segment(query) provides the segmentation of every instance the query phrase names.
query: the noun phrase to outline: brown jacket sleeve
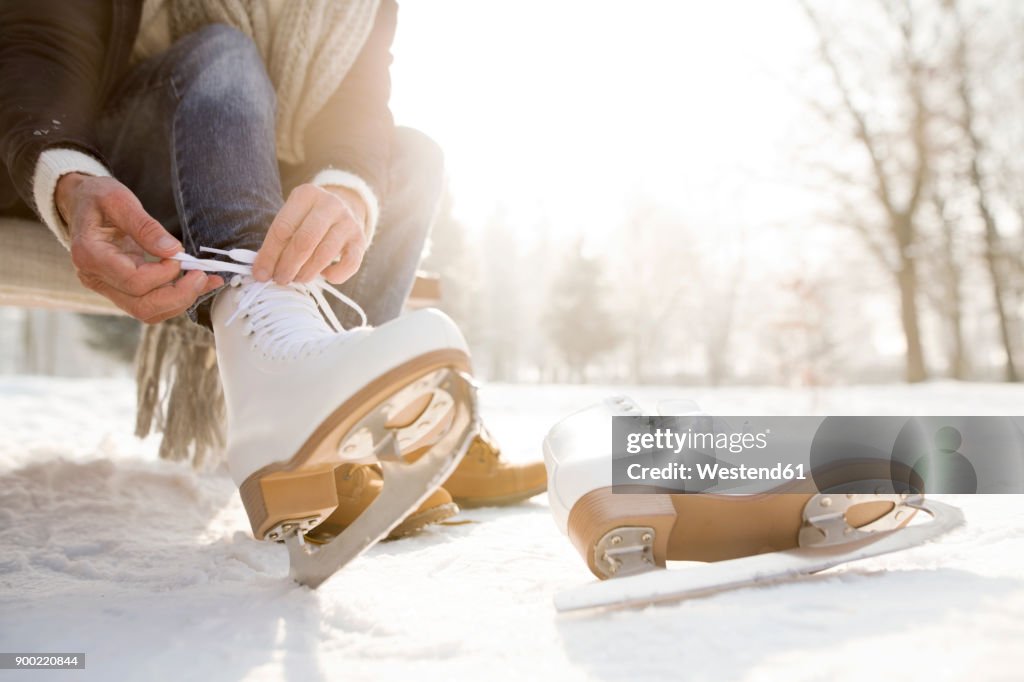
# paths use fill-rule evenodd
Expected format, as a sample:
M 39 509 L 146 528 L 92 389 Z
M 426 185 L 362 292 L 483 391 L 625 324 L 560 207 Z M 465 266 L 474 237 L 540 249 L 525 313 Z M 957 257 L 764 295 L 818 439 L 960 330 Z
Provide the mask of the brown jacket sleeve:
M 32 180 L 37 159 L 44 149 L 58 146 L 78 149 L 102 160 L 95 141 L 94 125 L 105 89 L 109 84 L 110 37 L 116 8 L 110 0 L 30 0 L 0 0 L 0 158 L 21 198 L 28 206 L 33 206 Z

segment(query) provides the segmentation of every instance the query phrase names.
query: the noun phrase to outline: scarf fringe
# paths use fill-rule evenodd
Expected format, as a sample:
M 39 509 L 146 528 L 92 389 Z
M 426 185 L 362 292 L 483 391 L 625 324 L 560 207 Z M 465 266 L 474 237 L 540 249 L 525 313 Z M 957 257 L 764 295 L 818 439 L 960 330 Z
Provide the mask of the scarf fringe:
M 137 406 L 136 435 L 142 439 L 152 433 L 164 433 L 158 455 L 163 459 L 188 461 L 197 469 L 216 466 L 221 462 L 225 440 L 226 409 L 217 366 L 213 333 L 182 316 L 158 324 L 145 326 L 136 356 Z

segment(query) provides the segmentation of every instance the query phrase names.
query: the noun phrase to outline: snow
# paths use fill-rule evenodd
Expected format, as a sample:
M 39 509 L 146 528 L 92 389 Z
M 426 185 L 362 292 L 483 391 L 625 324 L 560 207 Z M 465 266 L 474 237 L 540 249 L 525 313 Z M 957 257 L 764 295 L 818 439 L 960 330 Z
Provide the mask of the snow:
M 968 527 L 935 544 L 859 563 L 795 583 L 724 593 L 683 603 L 596 614 L 557 616 L 551 602 L 554 592 L 590 581 L 590 574 L 550 518 L 543 495 L 515 508 L 464 511 L 461 525 L 436 527 L 414 538 L 379 545 L 315 592 L 290 583 L 284 549 L 252 540 L 235 489 L 224 473 L 197 474 L 185 466 L 155 459 L 155 442 L 132 438 L 134 387 L 126 380 L 0 378 L 0 651 L 86 652 L 85 671 L 0 672 L 0 679 L 195 680 L 527 679 L 854 680 L 893 675 L 935 680 L 1019 680 L 1024 663 L 1024 515 L 1018 495 L 945 498 L 966 510 Z M 512 459 L 539 457 L 540 440 L 553 421 L 611 392 L 627 392 L 646 406 L 670 397 L 696 398 L 712 412 L 950 414 L 1019 412 L 1024 403 L 1024 387 L 936 382 L 928 385 L 821 389 L 815 393 L 786 389 L 721 389 L 486 386 L 482 393 L 486 419 Z

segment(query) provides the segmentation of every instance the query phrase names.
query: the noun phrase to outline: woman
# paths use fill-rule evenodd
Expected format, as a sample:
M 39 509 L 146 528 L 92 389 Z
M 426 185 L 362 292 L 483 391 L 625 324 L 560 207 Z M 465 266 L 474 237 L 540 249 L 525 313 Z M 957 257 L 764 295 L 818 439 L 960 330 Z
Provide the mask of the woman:
M 288 2 L 284 0 L 94 0 L 73 3 L 39 0 L 0 3 L 0 144 L 10 181 L 0 175 L 0 206 L 13 213 L 30 206 L 70 251 L 81 281 L 141 321 L 156 322 L 182 314 L 213 331 L 228 414 L 228 461 L 258 538 L 305 535 L 322 541 L 341 533 L 381 493 L 381 472 L 360 462 L 427 451 L 419 468 L 434 467 L 430 481 L 381 512 L 372 543 L 415 509 L 400 529 L 406 532 L 454 513 L 452 498 L 436 484 L 447 477 L 473 501 L 516 500 L 544 490 L 543 465 L 514 467 L 498 461 L 496 451 L 477 438 L 480 455 L 454 470 L 470 439 L 437 451 L 461 409 L 457 385 L 468 368 L 468 349 L 453 322 L 435 310 L 395 319 L 409 291 L 440 186 L 439 153 L 430 141 L 410 131 L 396 132 L 388 106 L 390 51 L 398 10 L 391 0 Z M 327 301 L 332 297 L 346 304 L 336 314 Z

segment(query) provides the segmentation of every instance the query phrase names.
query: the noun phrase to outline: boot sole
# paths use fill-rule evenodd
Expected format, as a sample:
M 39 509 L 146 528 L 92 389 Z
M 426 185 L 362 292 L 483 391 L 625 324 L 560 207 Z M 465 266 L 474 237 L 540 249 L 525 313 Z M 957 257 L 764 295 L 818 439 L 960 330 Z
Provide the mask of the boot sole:
M 400 539 L 418 533 L 428 525 L 440 523 L 456 515 L 460 510 L 458 505 L 454 503 L 446 503 L 409 516 L 401 523 L 393 529 L 386 539 L 391 540 Z
M 470 371 L 470 359 L 463 351 L 444 349 L 419 356 L 390 370 L 362 388 L 328 416 L 290 459 L 268 465 L 251 474 L 240 486 L 240 494 L 256 538 L 264 539 L 271 530 L 290 522 L 300 523 L 303 529 L 313 528 L 339 506 L 333 470 L 347 461 L 341 458 L 339 447 L 356 424 L 375 411 L 389 408 L 388 400 L 424 377 L 439 370 Z M 420 395 L 408 396 L 408 402 L 395 412 L 386 416 L 389 428 L 400 429 L 416 424 L 430 406 L 430 385 Z M 440 440 L 447 428 L 443 417 L 413 437 L 398 439 L 396 449 L 401 457 L 426 448 Z
M 385 539 L 388 541 L 400 539 L 417 533 L 429 525 L 440 523 L 457 514 L 461 509 L 454 503 L 446 503 L 420 512 L 411 514 L 393 529 Z M 317 545 L 326 544 L 338 535 L 344 532 L 347 527 L 340 527 L 338 533 L 328 537 L 319 537 L 311 535 L 306 536 L 307 542 Z
M 453 499 L 461 508 L 475 508 L 495 506 L 508 506 L 522 502 L 543 493 L 547 491 L 547 484 L 535 488 L 502 496 L 469 498 L 463 497 L 453 497 Z
M 786 485 L 773 492 L 752 495 L 629 493 L 613 493 L 611 487 L 596 488 L 579 499 L 570 510 L 567 531 L 570 539 L 593 573 L 602 579 L 615 576 L 605 555 L 609 544 L 626 544 L 625 537 L 639 533 L 643 543 L 650 546 L 649 567 L 665 567 L 667 561 L 691 561 L 712 562 L 796 548 L 800 546 L 800 532 L 805 527 L 804 510 L 810 500 L 819 493 L 807 491 L 808 485 Z M 845 515 L 846 523 L 855 528 L 867 526 L 892 512 L 896 504 L 888 499 L 866 500 L 850 508 Z M 914 511 L 903 516 L 897 527 L 903 527 L 914 517 Z M 622 531 L 617 537 L 612 531 Z

